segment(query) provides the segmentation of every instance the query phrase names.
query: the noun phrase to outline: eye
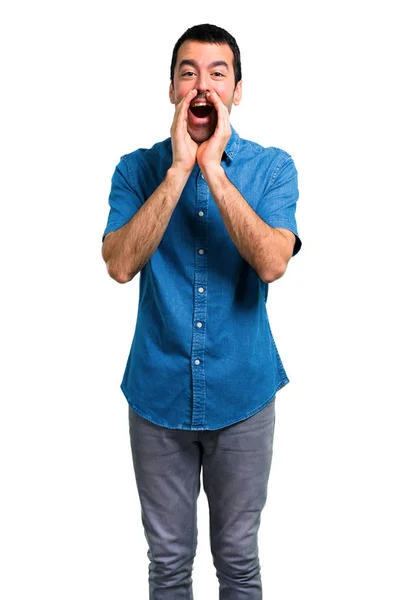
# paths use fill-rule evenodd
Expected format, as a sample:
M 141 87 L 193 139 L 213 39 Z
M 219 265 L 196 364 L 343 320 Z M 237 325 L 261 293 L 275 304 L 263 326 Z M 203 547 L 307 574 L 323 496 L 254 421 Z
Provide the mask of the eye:
M 222 77 L 224 76 L 223 73 L 219 72 L 214 72 L 213 75 Z
M 182 73 L 182 76 L 187 76 L 194 75 L 194 72 L 188 72 L 190 71 Z

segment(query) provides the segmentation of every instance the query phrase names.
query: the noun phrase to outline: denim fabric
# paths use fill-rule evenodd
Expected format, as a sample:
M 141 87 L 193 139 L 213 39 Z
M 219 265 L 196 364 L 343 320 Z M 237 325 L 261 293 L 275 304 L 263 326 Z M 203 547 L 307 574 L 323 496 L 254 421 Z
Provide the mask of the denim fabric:
M 275 425 L 275 403 L 273 399 L 266 407 L 250 418 L 217 431 L 183 431 L 160 427 L 141 417 L 129 407 L 129 429 L 134 469 L 141 508 L 141 517 L 148 546 L 149 570 L 149 600 L 193 600 L 192 573 L 197 546 L 197 501 L 200 491 L 200 474 L 202 469 L 204 490 L 209 504 L 210 546 L 219 586 L 219 600 L 262 600 L 261 568 L 258 552 L 258 535 L 262 510 L 266 504 L 268 484 L 273 452 L 273 441 Z
M 140 415 L 154 423 L 168 428 L 191 430 L 215 430 L 247 418 L 266 406 L 280 389 L 289 382 L 272 334 L 266 308 L 269 287 L 241 255 L 229 235 L 218 208 L 196 163 L 171 217 L 160 244 L 140 273 L 140 292 L 136 327 L 121 386 L 129 405 Z M 294 214 L 298 197 L 297 172 L 291 156 L 284 151 L 273 147 L 266 148 L 240 137 L 233 128 L 222 161 L 227 176 L 258 215 L 271 226 L 287 228 L 296 235 L 293 256 L 301 247 Z M 109 198 L 110 212 L 103 236 L 127 223 L 160 184 L 172 162 L 171 137 L 147 149 L 139 149 L 122 157 L 114 172 Z

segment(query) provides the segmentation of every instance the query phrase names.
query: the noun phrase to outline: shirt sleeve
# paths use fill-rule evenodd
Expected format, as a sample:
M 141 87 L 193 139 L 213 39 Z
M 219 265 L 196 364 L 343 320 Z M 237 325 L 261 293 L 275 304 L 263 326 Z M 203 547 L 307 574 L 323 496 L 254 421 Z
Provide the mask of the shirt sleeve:
M 292 256 L 296 255 L 300 250 L 302 243 L 299 237 L 297 227 L 295 215 L 297 202 L 299 196 L 297 171 L 293 160 L 290 155 L 285 152 L 283 156 L 276 166 L 268 183 L 264 197 L 258 206 L 257 213 L 267 224 L 274 228 L 278 227 L 287 229 L 291 231 L 295 234 L 296 238 Z
M 142 201 L 132 185 L 127 163 L 124 157 L 121 157 L 119 164 L 116 167 L 111 182 L 111 189 L 108 202 L 110 207 L 107 224 L 102 237 L 102 242 L 107 233 L 118 229 L 127 223 L 142 206 Z

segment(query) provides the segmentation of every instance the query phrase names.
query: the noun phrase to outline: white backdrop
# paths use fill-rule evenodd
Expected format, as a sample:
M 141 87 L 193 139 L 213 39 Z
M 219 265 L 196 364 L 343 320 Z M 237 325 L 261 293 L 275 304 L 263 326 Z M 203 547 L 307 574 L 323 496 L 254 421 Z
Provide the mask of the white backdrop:
M 281 280 L 271 284 L 268 308 L 273 332 L 291 383 L 277 395 L 274 452 L 267 503 L 262 516 L 259 544 L 265 598 L 310 600 L 399 599 L 399 491 L 398 278 L 399 118 L 397 27 L 393 2 L 296 0 L 257 3 L 193 2 L 154 3 L 39 0 L 13 3 L 1 16 L 2 81 L 1 174 L 2 346 L 0 438 L 1 464 L 1 561 L 0 596 L 6 600 L 143 599 L 148 598 L 148 562 L 129 445 L 128 406 L 119 387 L 136 323 L 139 277 L 124 286 L 109 279 L 101 255 L 101 237 L 106 224 L 111 177 L 120 156 L 168 137 L 174 108 L 168 101 L 169 68 L 173 44 L 189 26 L 207 21 L 221 26 L 235 35 L 242 53 L 243 101 L 231 114 L 231 122 L 242 137 L 286 149 L 293 157 L 299 173 L 298 228 L 304 245 Z M 218 597 L 218 586 L 209 546 L 207 501 L 202 488 L 198 506 L 199 542 L 193 575 L 195 600 Z

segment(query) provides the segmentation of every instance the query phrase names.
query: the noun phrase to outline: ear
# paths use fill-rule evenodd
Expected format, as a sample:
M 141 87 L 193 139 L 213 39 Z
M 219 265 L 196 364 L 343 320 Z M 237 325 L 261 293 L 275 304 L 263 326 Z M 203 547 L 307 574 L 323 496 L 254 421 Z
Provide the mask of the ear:
M 240 80 L 237 84 L 234 93 L 233 102 L 236 106 L 240 103 L 242 96 L 242 80 Z
M 169 98 L 171 103 L 174 104 L 175 104 L 174 99 L 174 89 L 172 83 L 173 82 L 170 82 L 169 91 Z

